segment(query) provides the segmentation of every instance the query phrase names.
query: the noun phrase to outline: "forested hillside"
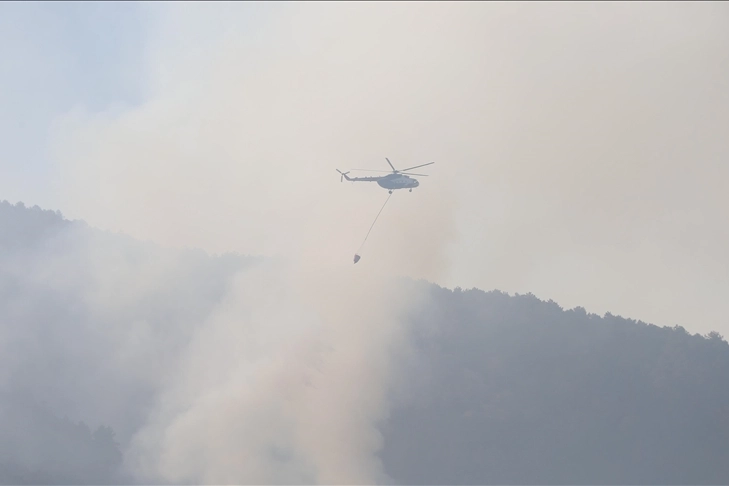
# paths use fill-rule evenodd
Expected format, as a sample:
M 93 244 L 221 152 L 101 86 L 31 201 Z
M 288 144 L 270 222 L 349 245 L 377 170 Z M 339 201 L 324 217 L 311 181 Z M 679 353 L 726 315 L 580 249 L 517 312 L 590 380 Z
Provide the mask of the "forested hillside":
M 567 310 L 533 296 L 444 288 L 424 282 L 404 282 L 426 289 L 426 303 L 411 315 L 405 348 L 396 356 L 389 418 L 378 425 L 384 440 L 380 455 L 388 475 L 398 484 L 729 484 L 729 345 L 720 335 L 694 336 L 681 327 L 660 327 L 611 315 L 597 316 L 580 308 Z M 4 484 L 128 484 L 145 480 L 124 475 L 121 466 L 130 440 L 147 419 L 166 382 L 174 380 L 185 360 L 184 350 L 199 326 L 213 315 L 235 274 L 261 260 L 237 255 L 211 256 L 196 250 L 172 250 L 64 220 L 60 213 L 1 202 L 0 215 L 0 482 Z
M 449 290 L 431 286 L 429 304 L 414 321 L 411 343 L 415 350 L 403 374 L 412 386 L 405 391 L 384 430 L 385 444 L 382 455 L 388 472 L 401 484 L 729 484 L 729 345 L 717 332 L 705 337 L 689 334 L 683 327 L 660 327 L 607 314 L 603 318 L 579 308 L 565 311 L 554 302 L 543 302 L 532 295 L 510 296 L 500 292 Z
M 10 393 L 0 393 L 0 425 L 2 432 L 0 439 L 0 484 L 94 484 L 123 483 L 130 480 L 118 471 L 123 459 L 111 427 L 100 425 L 93 430 L 83 422 L 75 423 L 67 418 L 58 417 L 46 406 L 16 390 Z

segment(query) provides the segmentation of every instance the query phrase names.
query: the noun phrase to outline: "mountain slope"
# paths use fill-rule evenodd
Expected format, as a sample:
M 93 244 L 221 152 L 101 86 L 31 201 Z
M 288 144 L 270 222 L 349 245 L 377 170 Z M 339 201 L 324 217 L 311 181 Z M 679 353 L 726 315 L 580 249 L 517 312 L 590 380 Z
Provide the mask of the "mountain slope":
M 531 295 L 510 296 L 499 292 L 448 290 L 433 285 L 429 305 L 413 319 L 411 339 L 413 353 L 403 372 L 408 385 L 383 430 L 385 440 L 382 455 L 387 471 L 402 484 L 729 484 L 729 345 L 716 332 L 706 337 L 688 334 L 682 327 L 663 328 L 607 314 L 603 318 L 580 309 L 564 310 L 552 302 L 544 302 Z

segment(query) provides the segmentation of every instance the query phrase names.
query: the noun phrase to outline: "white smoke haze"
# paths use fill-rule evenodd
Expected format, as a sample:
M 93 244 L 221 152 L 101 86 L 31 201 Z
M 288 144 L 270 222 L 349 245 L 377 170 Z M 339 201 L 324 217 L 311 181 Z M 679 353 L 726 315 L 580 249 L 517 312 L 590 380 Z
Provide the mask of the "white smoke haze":
M 388 363 L 403 329 L 397 319 L 398 303 L 389 299 L 409 299 L 390 285 L 368 285 L 342 278 L 341 272 L 329 272 L 323 267 L 315 280 L 310 272 L 295 275 L 286 270 L 265 264 L 239 275 L 233 287 L 215 312 L 197 329 L 176 376 L 168 382 L 147 426 L 138 434 L 129 455 L 139 461 L 134 467 L 151 480 L 192 481 L 208 484 L 243 483 L 354 483 L 358 484 L 380 482 L 384 479 L 376 454 L 381 444 L 376 425 L 387 413 L 386 393 L 389 383 Z
M 385 155 L 401 168 L 438 159 L 421 144 L 400 144 L 400 133 L 388 133 L 391 125 L 401 125 L 401 133 L 414 130 L 410 122 L 398 121 L 408 107 L 398 106 L 398 98 L 412 90 L 411 86 L 385 79 L 387 65 L 372 73 L 362 73 L 357 62 L 356 45 L 329 43 L 315 4 L 311 12 L 298 13 L 298 23 L 272 27 L 267 36 L 275 40 L 281 29 L 297 41 L 299 53 L 272 48 L 268 58 L 246 43 L 245 35 L 213 45 L 192 76 L 179 76 L 179 82 L 149 103 L 119 115 L 90 115 L 59 134 L 61 167 L 68 215 L 82 214 L 92 224 L 171 245 L 189 245 L 212 251 L 242 250 L 250 254 L 300 255 L 304 248 L 313 248 L 340 262 L 342 254 L 332 254 L 332 250 L 354 254 L 386 194 L 373 184 L 363 187 L 333 184 L 339 177 L 334 168 L 346 169 L 354 165 L 386 170 Z M 433 238 L 444 241 L 454 234 L 446 216 L 453 204 L 436 165 L 434 176 L 440 178 L 427 193 L 397 195 L 387 210 L 398 209 L 397 232 L 391 234 L 381 227 L 377 231 L 390 237 L 408 233 L 409 226 L 439 227 L 438 232 L 415 232 L 406 242 L 417 256 L 418 246 Z M 380 113 L 372 111 L 372 99 L 392 107 Z M 387 267 L 413 261 L 410 257 L 382 263 Z M 432 251 L 427 258 L 416 258 L 416 268 L 432 258 Z M 352 6 L 334 5 L 350 14 Z M 388 63 L 397 66 L 399 60 L 390 58 Z M 364 153 L 351 147 L 367 147 Z M 94 200 L 93 210 L 85 203 Z
M 715 330 L 727 286 L 726 231 L 726 167 L 728 118 L 726 7 L 712 4 L 532 4 L 456 2 L 217 4 L 185 3 L 151 5 L 146 102 L 92 114 L 81 106 L 57 123 L 53 138 L 63 214 L 170 249 L 144 261 L 117 251 L 110 241 L 77 239 L 32 254 L 30 278 L 58 292 L 80 292 L 96 327 L 68 332 L 57 352 L 77 357 L 61 374 L 55 404 L 75 417 L 113 425 L 123 439 L 128 470 L 146 482 L 374 484 L 388 480 L 377 459 L 381 440 L 376 425 L 388 414 L 388 390 L 398 383 L 391 359 L 406 352 L 404 315 L 424 297 L 392 283 L 397 276 L 485 288 L 528 291 L 569 304 L 623 312 L 634 317 L 707 315 L 706 326 Z M 236 274 L 222 291 L 175 301 L 194 274 L 178 258 L 181 247 L 271 257 Z M 386 156 L 400 169 L 433 161 L 416 191 L 394 193 L 354 266 L 351 260 L 388 193 L 374 184 L 340 184 L 334 168 L 387 170 Z M 661 306 L 680 291 L 696 292 L 696 308 L 661 313 Z M 159 308 L 180 309 L 154 324 L 141 309 Z M 49 370 L 38 370 L 35 379 L 53 394 Z M 73 370 L 95 366 L 75 383 Z

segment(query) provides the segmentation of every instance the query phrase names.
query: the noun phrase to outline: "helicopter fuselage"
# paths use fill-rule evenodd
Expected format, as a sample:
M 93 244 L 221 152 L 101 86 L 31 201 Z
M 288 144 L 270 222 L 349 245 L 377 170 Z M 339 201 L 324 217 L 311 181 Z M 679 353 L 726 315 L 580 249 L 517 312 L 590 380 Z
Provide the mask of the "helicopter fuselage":
M 405 175 L 397 174 L 392 174 L 379 178 L 377 181 L 378 185 L 386 189 L 392 190 L 410 188 L 414 188 L 419 186 L 419 181 Z

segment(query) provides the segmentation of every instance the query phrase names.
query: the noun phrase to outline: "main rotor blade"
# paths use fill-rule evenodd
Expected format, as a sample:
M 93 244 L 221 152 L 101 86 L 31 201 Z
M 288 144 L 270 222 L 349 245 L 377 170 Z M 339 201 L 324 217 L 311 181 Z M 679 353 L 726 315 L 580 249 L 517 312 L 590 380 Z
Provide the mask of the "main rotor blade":
M 400 174 L 406 175 L 423 176 L 427 176 L 429 175 L 423 174 L 408 173 L 400 172 Z
M 401 171 L 399 172 L 402 172 L 417 168 L 433 164 L 436 162 L 431 162 L 429 163 L 428 163 L 412 167 L 404 169 Z
M 394 172 L 398 172 L 391 163 L 387 157 L 386 156 L 386 160 L 388 163 L 392 168 Z
M 349 170 L 361 171 L 374 172 L 389 173 L 393 173 L 390 171 L 375 170 L 365 169 L 351 169 Z

